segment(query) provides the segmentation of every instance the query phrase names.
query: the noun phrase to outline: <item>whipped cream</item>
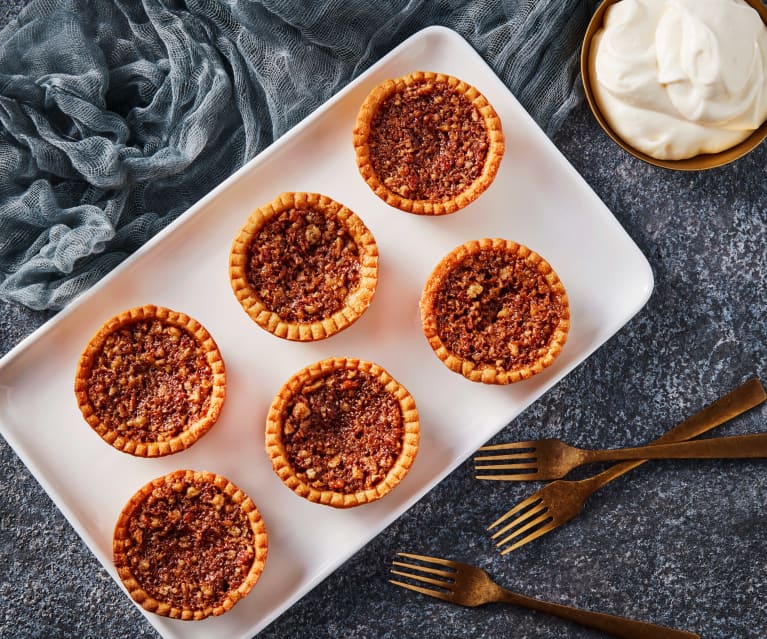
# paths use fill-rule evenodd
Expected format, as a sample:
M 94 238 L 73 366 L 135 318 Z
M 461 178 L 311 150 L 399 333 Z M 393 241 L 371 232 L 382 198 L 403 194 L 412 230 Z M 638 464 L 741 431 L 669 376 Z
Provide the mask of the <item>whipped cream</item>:
M 592 90 L 602 113 L 614 131 L 631 146 L 657 159 L 678 160 L 704 153 L 715 153 L 734 146 L 746 138 L 767 119 L 767 30 L 759 14 L 743 0 L 622 0 L 606 10 L 602 29 L 595 34 L 591 49 L 590 67 Z

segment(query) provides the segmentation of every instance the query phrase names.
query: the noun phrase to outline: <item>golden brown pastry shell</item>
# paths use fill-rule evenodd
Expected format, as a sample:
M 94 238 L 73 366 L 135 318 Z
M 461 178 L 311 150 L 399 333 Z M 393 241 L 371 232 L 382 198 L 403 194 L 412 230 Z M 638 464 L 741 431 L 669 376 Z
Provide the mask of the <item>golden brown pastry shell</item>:
M 268 539 L 266 529 L 260 513 L 252 500 L 239 488 L 221 475 L 206 471 L 178 470 L 152 480 L 132 496 L 122 510 L 115 527 L 113 541 L 113 553 L 115 565 L 119 576 L 132 599 L 147 610 L 159 615 L 182 620 L 200 620 L 212 615 L 217 616 L 229 611 L 237 602 L 248 594 L 259 579 L 264 569 L 268 551 Z M 136 579 L 131 571 L 127 556 L 127 550 L 131 544 L 129 526 L 133 513 L 156 488 L 174 483 L 178 481 L 195 481 L 213 484 L 232 499 L 238 505 L 250 523 L 254 541 L 254 559 L 250 569 L 244 580 L 235 588 L 230 589 L 222 603 L 216 607 L 209 606 L 201 609 L 179 608 L 157 599 L 148 594 Z
M 315 363 L 299 371 L 284 384 L 274 399 L 269 410 L 266 423 L 265 447 L 275 472 L 285 484 L 298 495 L 312 502 L 339 508 L 348 508 L 378 500 L 393 490 L 408 473 L 418 452 L 420 436 L 420 423 L 415 401 L 406 388 L 393 378 L 386 370 L 374 363 L 354 358 L 330 358 Z M 403 433 L 402 450 L 397 460 L 381 482 L 370 489 L 349 493 L 318 489 L 307 484 L 298 477 L 290 463 L 284 446 L 282 421 L 284 412 L 292 399 L 303 387 L 339 369 L 344 370 L 362 370 L 379 381 L 387 392 L 394 396 L 398 401 L 403 421 Z
M 188 315 L 161 306 L 143 305 L 122 312 L 105 322 L 91 339 L 80 357 L 77 367 L 74 388 L 79 409 L 87 422 L 102 439 L 120 451 L 140 457 L 158 457 L 178 452 L 191 446 L 214 425 L 220 414 L 226 395 L 226 380 L 225 365 L 214 339 L 203 325 Z M 88 396 L 89 378 L 96 360 L 106 340 L 114 332 L 137 321 L 157 319 L 167 325 L 176 327 L 190 334 L 205 351 L 206 359 L 212 373 L 213 383 L 207 412 L 180 433 L 166 440 L 151 442 L 137 441 L 110 427 L 101 420 Z
M 386 80 L 371 91 L 360 108 L 353 133 L 353 139 L 358 168 L 363 178 L 375 194 L 390 205 L 404 211 L 422 215 L 442 215 L 452 213 L 466 206 L 475 200 L 491 185 L 497 174 L 505 149 L 505 140 L 500 119 L 492 106 L 478 90 L 464 81 L 450 75 L 425 71 L 417 71 L 399 78 Z M 389 189 L 376 174 L 371 162 L 368 141 L 374 116 L 382 103 L 395 93 L 416 83 L 433 82 L 445 83 L 451 90 L 464 95 L 474 106 L 483 118 L 488 140 L 489 148 L 481 174 L 466 190 L 442 201 L 409 199 Z
M 467 242 L 457 247 L 445 256 L 435 268 L 426 283 L 420 301 L 420 307 L 423 331 L 431 347 L 440 360 L 451 370 L 462 375 L 471 381 L 489 384 L 509 384 L 530 378 L 552 364 L 561 351 L 567 339 L 570 325 L 569 303 L 565 289 L 557 274 L 545 259 L 527 247 L 510 240 L 495 238 L 485 238 Z M 531 365 L 508 370 L 484 364 L 478 365 L 451 352 L 443 342 L 439 334 L 437 320 L 439 310 L 435 306 L 439 289 L 450 273 L 468 257 L 486 249 L 505 251 L 522 259 L 544 276 L 552 291 L 559 295 L 565 308 L 559 323 L 551 337 L 547 352 Z
M 285 192 L 270 203 L 255 210 L 249 217 L 234 240 L 230 253 L 229 272 L 232 289 L 240 304 L 253 321 L 266 330 L 281 338 L 294 341 L 312 341 L 324 339 L 348 327 L 361 317 L 372 301 L 378 283 L 378 250 L 374 237 L 359 217 L 345 206 L 323 194 L 300 192 Z M 247 267 L 249 247 L 262 228 L 281 213 L 292 208 L 310 208 L 321 211 L 341 221 L 359 248 L 360 254 L 360 285 L 347 296 L 344 307 L 322 320 L 304 323 L 288 321 L 269 308 L 248 282 Z

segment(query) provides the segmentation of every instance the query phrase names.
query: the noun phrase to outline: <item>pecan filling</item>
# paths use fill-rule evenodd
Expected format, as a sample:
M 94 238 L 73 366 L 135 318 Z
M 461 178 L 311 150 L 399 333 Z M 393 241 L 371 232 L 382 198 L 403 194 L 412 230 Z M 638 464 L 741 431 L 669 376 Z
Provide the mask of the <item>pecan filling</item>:
M 155 442 L 168 440 L 182 432 L 207 413 L 214 380 L 205 349 L 184 329 L 155 320 L 138 320 L 120 328 L 107 337 L 94 363 L 88 382 L 88 397 L 101 421 L 109 428 L 130 439 L 142 442 Z
M 232 499 L 210 482 L 180 479 L 154 489 L 134 511 L 128 525 L 129 540 L 126 551 L 127 560 L 132 574 L 146 592 L 157 600 L 179 608 L 198 610 L 222 604 L 230 591 L 237 589 L 247 576 L 255 557 L 254 536 L 248 517 Z
M 382 183 L 395 193 L 412 200 L 442 201 L 447 200 L 464 191 L 481 175 L 489 147 L 487 132 L 481 115 L 468 98 L 443 83 L 428 81 L 407 87 L 382 102 L 373 118 L 368 142 L 372 166 Z
M 505 251 L 485 249 L 466 258 L 446 277 L 437 293 L 435 304 L 438 334 L 449 351 L 464 359 L 480 364 L 512 370 L 531 365 L 547 352 L 552 336 L 560 321 L 565 308 L 560 294 L 553 290 L 544 276 L 522 258 Z
M 314 488 L 349 494 L 376 486 L 394 465 L 402 450 L 404 431 L 402 414 L 397 399 L 389 393 L 377 379 L 361 371 L 351 370 L 337 370 L 304 386 L 287 406 L 283 419 L 283 440 L 288 460 L 300 479 Z
M 317 210 L 291 208 L 270 221 L 253 240 L 248 252 L 248 282 L 269 309 L 286 322 L 308 323 L 329 317 L 343 308 L 348 295 L 358 287 L 360 262 L 359 248 L 341 220 Z

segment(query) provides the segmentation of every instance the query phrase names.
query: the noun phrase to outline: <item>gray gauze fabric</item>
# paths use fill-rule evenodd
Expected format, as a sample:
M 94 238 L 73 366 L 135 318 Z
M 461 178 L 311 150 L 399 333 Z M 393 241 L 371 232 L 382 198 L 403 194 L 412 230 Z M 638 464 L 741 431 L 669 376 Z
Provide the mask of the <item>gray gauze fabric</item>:
M 34 0 L 0 35 L 0 298 L 36 309 L 59 309 L 103 276 L 154 234 L 408 36 L 429 25 L 444 25 L 460 33 L 482 56 L 548 134 L 553 133 L 578 100 L 578 61 L 580 41 L 597 0 L 124 0 Z

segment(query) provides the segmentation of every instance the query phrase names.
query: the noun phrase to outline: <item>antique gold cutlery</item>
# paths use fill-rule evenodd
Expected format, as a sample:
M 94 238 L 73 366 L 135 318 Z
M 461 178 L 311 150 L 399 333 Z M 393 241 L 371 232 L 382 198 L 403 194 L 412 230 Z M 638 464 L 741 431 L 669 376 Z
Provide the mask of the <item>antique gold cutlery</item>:
M 414 561 L 408 562 L 394 560 L 391 574 L 434 587 L 427 587 L 397 580 L 389 580 L 392 584 L 459 605 L 473 607 L 488 603 L 509 603 L 551 615 L 625 639 L 699 639 L 699 635 L 694 633 L 613 615 L 589 611 L 533 598 L 508 590 L 495 583 L 484 570 L 464 563 L 438 558 L 400 552 L 397 556 Z
M 574 518 L 582 509 L 589 496 L 612 481 L 647 461 L 642 459 L 619 463 L 593 476 L 579 480 L 560 480 L 549 483 L 528 498 L 519 503 L 491 524 L 487 529 L 493 532 L 492 538 L 497 539 L 505 534 L 496 544 L 498 548 L 503 547 L 502 554 L 510 552 L 548 533 Z M 676 426 L 654 442 L 660 444 L 683 441 L 691 439 L 720 425 L 762 403 L 767 399 L 767 394 L 758 379 L 753 378 Z
M 485 462 L 483 466 L 478 464 L 475 469 L 486 471 L 501 470 L 513 472 L 505 474 L 478 475 L 476 479 L 489 480 L 526 481 L 559 479 L 581 465 L 607 461 L 616 461 L 660 459 L 748 459 L 767 457 L 767 433 L 752 434 L 637 447 L 613 449 L 584 449 L 572 446 L 558 439 L 544 439 L 510 443 L 483 447 L 480 451 L 492 451 L 511 450 L 516 452 L 506 454 L 475 457 L 475 462 Z M 493 464 L 486 462 L 504 461 L 509 463 Z

